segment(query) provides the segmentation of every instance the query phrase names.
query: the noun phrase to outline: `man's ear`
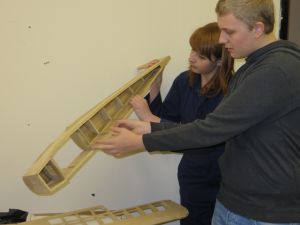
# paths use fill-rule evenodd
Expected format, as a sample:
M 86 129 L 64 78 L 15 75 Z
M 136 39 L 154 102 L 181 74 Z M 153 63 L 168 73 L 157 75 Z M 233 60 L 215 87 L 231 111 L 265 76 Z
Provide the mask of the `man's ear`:
M 253 28 L 255 33 L 255 36 L 258 37 L 259 37 L 265 33 L 265 26 L 263 22 L 256 22 Z

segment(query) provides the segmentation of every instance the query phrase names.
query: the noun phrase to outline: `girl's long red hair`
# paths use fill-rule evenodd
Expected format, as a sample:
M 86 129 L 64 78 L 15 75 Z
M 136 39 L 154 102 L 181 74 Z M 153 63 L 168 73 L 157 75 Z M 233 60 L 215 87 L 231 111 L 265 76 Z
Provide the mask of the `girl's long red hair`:
M 211 97 L 215 96 L 221 93 L 226 94 L 227 90 L 228 83 L 233 73 L 233 67 L 234 61 L 227 50 L 225 49 L 223 45 L 218 42 L 220 34 L 220 30 L 216 22 L 213 22 L 201 27 L 194 31 L 189 40 L 192 50 L 197 52 L 198 54 L 207 57 L 210 61 L 219 60 L 221 65 L 219 65 L 215 74 L 211 79 L 204 87 L 200 87 L 200 94 L 205 96 Z M 191 86 L 194 84 L 195 76 L 200 76 L 191 70 L 190 69 L 189 79 L 189 83 Z

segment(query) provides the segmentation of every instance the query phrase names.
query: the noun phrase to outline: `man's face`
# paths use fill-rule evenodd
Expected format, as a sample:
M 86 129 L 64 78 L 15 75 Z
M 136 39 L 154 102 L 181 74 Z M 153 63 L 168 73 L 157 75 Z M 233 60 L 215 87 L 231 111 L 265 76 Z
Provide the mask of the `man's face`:
M 221 30 L 220 39 L 219 37 L 219 42 L 225 45 L 225 47 L 229 52 L 233 58 L 242 58 L 246 57 L 254 51 L 256 50 L 255 45 L 256 40 L 255 33 L 254 29 L 249 30 L 249 26 L 242 21 L 236 18 L 231 12 L 222 16 L 218 16 L 218 24 Z

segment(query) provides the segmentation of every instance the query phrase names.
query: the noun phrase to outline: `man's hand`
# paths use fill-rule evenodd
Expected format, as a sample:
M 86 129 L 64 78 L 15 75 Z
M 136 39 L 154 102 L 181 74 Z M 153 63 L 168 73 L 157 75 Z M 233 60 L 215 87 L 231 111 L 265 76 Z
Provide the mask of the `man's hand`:
M 102 150 L 108 154 L 112 155 L 115 157 L 121 157 L 141 150 L 145 148 L 142 140 L 142 136 L 141 134 L 137 134 L 125 128 L 118 127 L 114 127 L 112 128 L 111 129 L 112 133 L 112 137 L 108 139 L 104 140 L 96 140 L 94 144 L 93 142 L 92 148 L 96 150 L 97 149 Z
M 149 122 L 148 122 L 137 120 L 124 119 L 122 120 L 118 120 L 115 125 L 116 127 L 125 128 L 137 134 L 146 134 L 151 132 L 151 126 Z

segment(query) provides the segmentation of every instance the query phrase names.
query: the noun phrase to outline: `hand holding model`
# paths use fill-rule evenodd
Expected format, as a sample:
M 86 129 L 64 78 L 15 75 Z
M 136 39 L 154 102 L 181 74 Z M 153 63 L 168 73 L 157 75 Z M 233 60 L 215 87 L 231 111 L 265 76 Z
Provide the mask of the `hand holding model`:
M 160 118 L 157 116 L 153 115 L 151 111 L 147 102 L 142 96 L 137 95 L 133 97 L 132 97 L 130 101 L 130 103 L 134 110 L 137 116 L 140 120 L 149 122 L 152 121 L 156 122 L 160 122 Z
M 119 120 L 114 127 L 111 128 L 112 137 L 108 139 L 102 140 L 97 140 L 92 146 L 93 149 L 100 149 L 107 153 L 116 157 L 121 157 L 133 153 L 140 151 L 145 149 L 142 139 L 142 134 L 150 133 L 151 130 L 149 121 L 147 122 L 136 120 Z

